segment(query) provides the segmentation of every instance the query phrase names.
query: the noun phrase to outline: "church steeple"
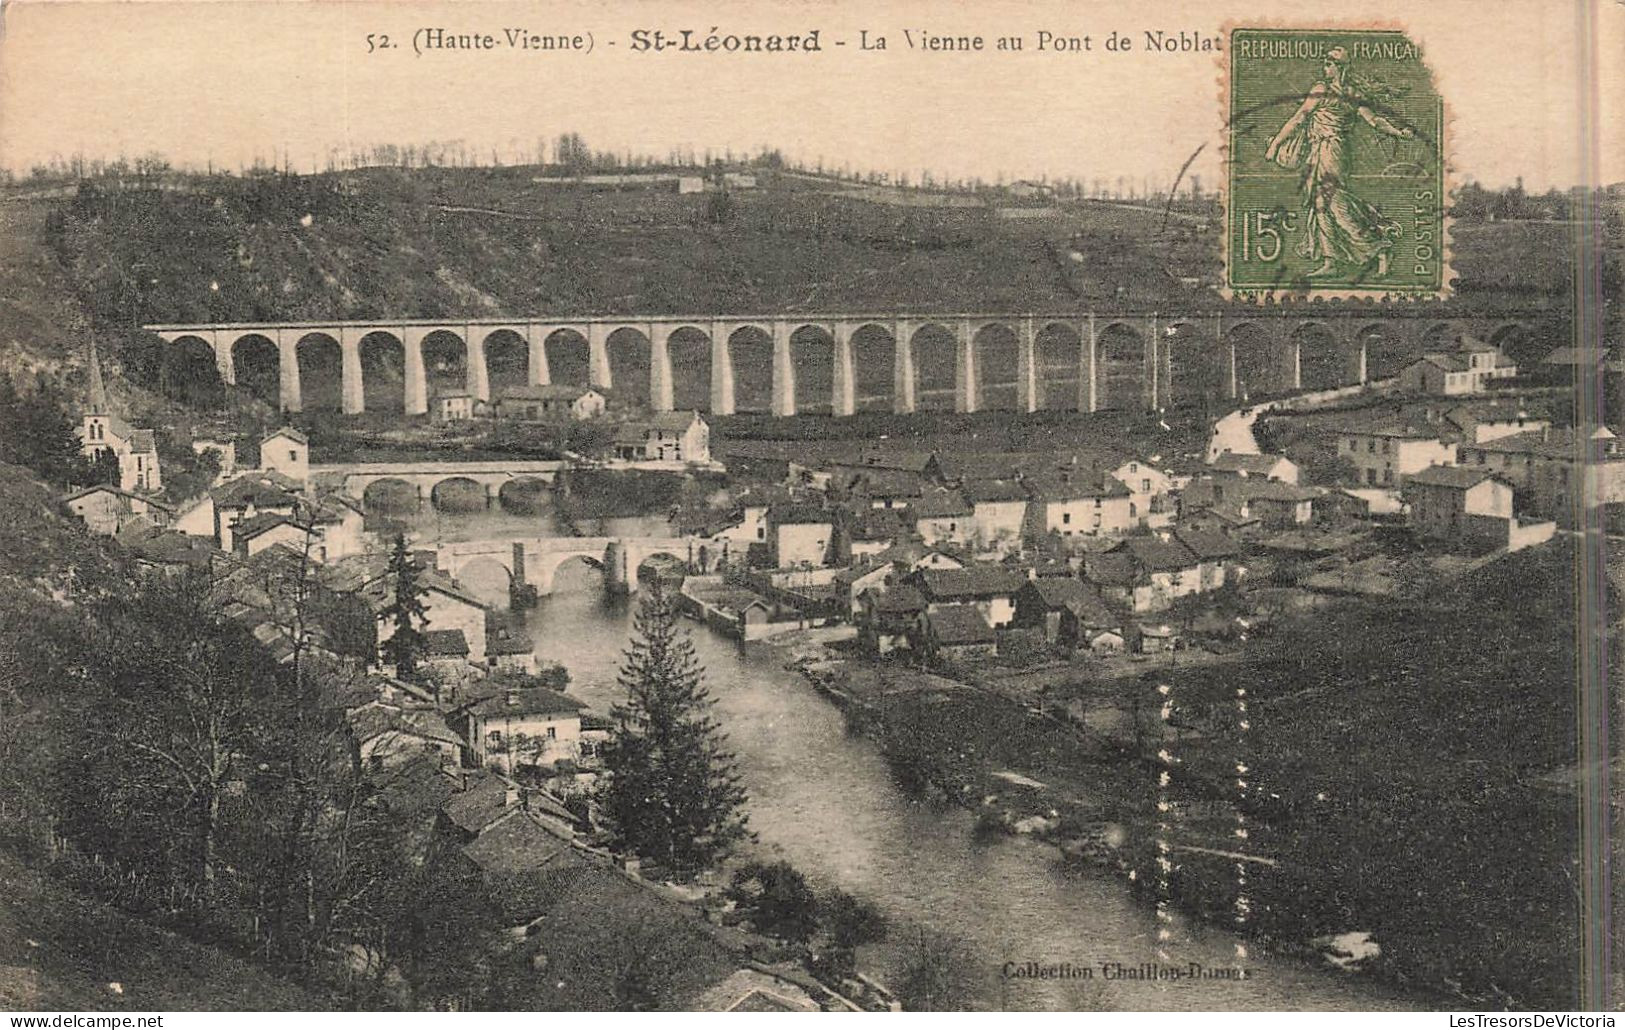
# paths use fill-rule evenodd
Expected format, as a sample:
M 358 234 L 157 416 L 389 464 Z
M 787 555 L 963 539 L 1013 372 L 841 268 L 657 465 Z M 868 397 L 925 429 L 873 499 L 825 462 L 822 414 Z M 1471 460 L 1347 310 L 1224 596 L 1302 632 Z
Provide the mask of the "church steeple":
M 89 349 L 89 389 L 87 413 L 94 415 L 104 415 L 109 413 L 109 405 L 100 365 L 96 342 L 92 338 Z

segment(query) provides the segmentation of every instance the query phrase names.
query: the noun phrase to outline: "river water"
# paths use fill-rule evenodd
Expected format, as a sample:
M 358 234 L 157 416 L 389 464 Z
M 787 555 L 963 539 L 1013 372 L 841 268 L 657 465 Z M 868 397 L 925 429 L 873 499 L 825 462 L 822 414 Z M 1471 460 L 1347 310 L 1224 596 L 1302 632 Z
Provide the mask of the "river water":
M 925 939 L 947 943 L 962 976 L 965 1007 L 1013 1009 L 1390 1009 L 1428 1006 L 1364 978 L 1255 949 L 1238 959 L 1238 939 L 1215 928 L 1175 917 L 1160 960 L 1154 910 L 1132 899 L 1121 881 L 1092 869 L 1063 865 L 1055 848 L 1026 838 L 977 836 L 969 811 L 912 799 L 900 791 L 874 744 L 847 732 L 843 715 L 799 674 L 784 667 L 784 652 L 764 644 L 741 645 L 693 625 L 690 631 L 731 748 L 738 756 L 759 858 L 788 860 L 818 886 L 840 887 L 881 907 L 893 927 L 889 940 L 862 955 L 862 964 L 893 985 Z M 632 604 L 605 598 L 598 572 L 575 562 L 560 569 L 554 592 L 525 617 L 539 656 L 565 663 L 572 675 L 571 693 L 604 714 L 622 697 L 615 675 L 630 634 Z M 544 535 L 542 520 L 483 515 L 435 518 L 419 528 L 424 537 Z M 1247 968 L 1247 979 L 1153 981 L 1109 977 L 1102 964 L 1137 970 L 1145 963 L 1214 969 Z M 1005 964 L 1029 962 L 1086 968 L 1090 978 L 1036 980 L 1005 975 Z

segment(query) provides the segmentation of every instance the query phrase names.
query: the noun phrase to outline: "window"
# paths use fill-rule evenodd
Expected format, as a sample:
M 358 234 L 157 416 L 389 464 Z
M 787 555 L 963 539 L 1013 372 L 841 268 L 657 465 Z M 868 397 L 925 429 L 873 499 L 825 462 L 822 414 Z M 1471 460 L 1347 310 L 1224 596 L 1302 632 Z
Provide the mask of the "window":
M 291 462 L 298 462 L 298 452 L 291 448 L 288 452 L 288 460 Z
M 1372 453 L 1373 455 L 1376 451 L 1376 441 L 1373 439 L 1367 441 L 1367 453 Z
M 1151 490 L 1151 481 L 1147 478 L 1141 480 L 1141 492 L 1149 493 Z
M 556 727 L 551 725 L 547 726 L 545 735 L 547 740 L 555 740 L 557 736 Z
M 487 735 L 487 744 L 488 750 L 499 753 L 502 749 L 503 738 L 500 730 L 490 730 Z
M 1062 516 L 1062 520 L 1063 524 L 1071 524 L 1071 512 L 1065 512 Z
M 1137 517 L 1137 506 L 1134 502 L 1130 502 L 1129 509 L 1129 516 L 1133 518 Z

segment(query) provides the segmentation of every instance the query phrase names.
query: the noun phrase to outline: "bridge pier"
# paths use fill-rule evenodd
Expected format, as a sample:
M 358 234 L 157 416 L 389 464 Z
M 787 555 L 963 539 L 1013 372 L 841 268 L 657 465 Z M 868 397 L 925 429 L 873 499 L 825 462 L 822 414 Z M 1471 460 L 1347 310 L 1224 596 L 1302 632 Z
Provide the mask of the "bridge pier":
M 674 390 L 669 345 L 669 335 L 663 331 L 657 333 L 651 326 L 648 333 L 650 349 L 650 408 L 657 412 L 668 412 L 674 409 Z
M 733 367 L 728 337 L 720 323 L 712 322 L 710 327 L 711 345 L 711 379 L 710 402 L 711 413 L 718 415 L 733 415 L 736 409 Z
M 228 386 L 234 386 L 236 381 L 233 350 L 236 340 L 228 339 L 222 346 L 220 330 L 213 330 L 210 335 L 211 348 L 214 352 L 218 372 L 223 383 Z
M 1098 411 L 1099 396 L 1098 391 L 1098 330 L 1095 313 L 1090 312 L 1081 335 L 1080 375 L 1079 379 L 1080 387 L 1079 410 L 1089 413 Z
M 961 321 L 956 328 L 955 353 L 955 384 L 954 411 L 962 413 L 972 413 L 979 409 L 980 385 L 978 381 L 974 336 L 969 321 Z
M 339 338 L 341 353 L 341 411 L 346 414 L 358 414 L 363 412 L 365 407 L 363 375 L 360 348 L 360 340 L 347 331 L 340 329 Z
M 404 385 L 403 412 L 408 415 L 426 414 L 428 410 L 427 383 L 422 347 L 423 342 L 432 330 L 421 327 L 406 327 L 401 334 L 404 353 Z
M 526 332 L 528 354 L 527 367 L 527 381 L 532 385 L 550 385 L 550 369 L 546 352 L 545 344 L 548 333 L 544 332 L 534 324 L 529 324 Z
M 612 327 L 602 323 L 590 323 L 588 329 L 589 365 L 589 385 L 610 389 L 613 388 L 611 365 L 608 348 L 608 338 Z
M 1023 317 L 1018 326 L 1017 397 L 1017 410 L 1028 414 L 1037 411 L 1040 406 L 1038 378 L 1038 359 L 1036 347 L 1036 331 L 1034 319 L 1031 315 Z
M 791 343 L 791 325 L 783 321 L 774 321 L 771 326 L 772 348 L 772 385 L 771 412 L 777 416 L 790 416 L 796 414 L 796 400 L 795 373 Z
M 893 408 L 895 413 L 913 413 L 916 409 L 916 382 L 911 327 L 908 321 L 900 319 L 894 323 L 894 387 Z
M 849 416 L 854 414 L 856 390 L 855 369 L 851 338 L 852 332 L 851 327 L 836 323 L 831 326 L 834 342 L 834 367 L 832 375 L 832 413 L 837 416 Z
M 467 361 L 466 390 L 478 401 L 489 402 L 490 398 L 489 373 L 486 359 L 485 337 L 475 338 L 469 327 L 464 327 L 464 339 Z
M 297 354 L 297 337 L 291 338 L 280 330 L 275 334 L 279 353 L 279 394 L 280 406 L 284 412 L 296 413 L 302 410 L 301 387 Z

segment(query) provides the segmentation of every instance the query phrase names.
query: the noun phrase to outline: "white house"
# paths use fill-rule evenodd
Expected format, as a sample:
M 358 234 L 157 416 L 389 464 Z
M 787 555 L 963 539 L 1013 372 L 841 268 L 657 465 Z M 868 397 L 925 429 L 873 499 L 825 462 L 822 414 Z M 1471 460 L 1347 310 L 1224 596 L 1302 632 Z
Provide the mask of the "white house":
M 1336 441 L 1336 454 L 1353 466 L 1357 486 L 1397 486 L 1412 475 L 1434 465 L 1452 465 L 1456 463 L 1457 446 L 1440 438 L 1439 434 L 1420 427 L 1394 424 L 1342 429 Z
M 562 384 L 514 386 L 503 390 L 498 395 L 494 410 L 498 417 L 530 420 L 549 419 L 564 419 L 585 420 L 604 415 L 608 402 L 607 394 L 600 388 Z
M 681 462 L 693 464 L 710 463 L 709 426 L 696 411 L 658 413 L 648 420 L 626 423 L 617 430 L 613 446 L 617 457 L 623 460 Z
M 261 442 L 260 468 L 265 471 L 275 472 L 287 477 L 301 487 L 309 481 L 309 440 L 302 431 L 289 426 L 284 426 L 265 436 Z
M 1029 484 L 1030 496 L 1027 515 L 1027 536 L 1035 541 L 1054 533 L 1063 539 L 1089 536 L 1120 535 L 1128 532 L 1139 520 L 1139 513 L 1126 486 L 1113 477 L 1091 470 L 1081 470 L 1058 479 L 1054 478 Z
M 929 546 L 952 546 L 968 544 L 976 535 L 975 510 L 958 491 L 929 486 L 909 510 L 915 520 L 915 529 L 922 541 Z
M 579 761 L 581 757 L 581 715 L 585 705 L 573 698 L 546 688 L 511 686 L 499 693 L 479 699 L 460 711 L 466 726 L 465 736 L 472 758 L 482 768 L 496 768 L 509 775 L 524 767 L 549 767 L 560 760 Z
M 1255 453 L 1247 454 L 1225 451 L 1216 455 L 1210 463 L 1214 472 L 1246 477 L 1255 477 L 1295 485 L 1299 482 L 1299 466 L 1283 455 Z
M 1021 484 L 1008 480 L 971 480 L 964 483 L 960 495 L 972 506 L 972 517 L 975 528 L 975 542 L 984 549 L 1005 552 L 1020 546 L 1027 515 L 1028 501 L 1027 491 Z
M 1484 392 L 1492 380 L 1516 376 L 1516 365 L 1507 360 L 1501 348 L 1464 334 L 1453 349 L 1425 352 L 1422 358 L 1403 369 L 1398 377 L 1400 389 L 1406 392 L 1448 396 L 1457 396 Z
M 808 505 L 791 505 L 774 506 L 768 513 L 767 531 L 769 556 L 775 568 L 788 568 L 803 566 L 821 567 L 826 564 L 830 555 L 833 536 L 833 521 L 830 512 Z

